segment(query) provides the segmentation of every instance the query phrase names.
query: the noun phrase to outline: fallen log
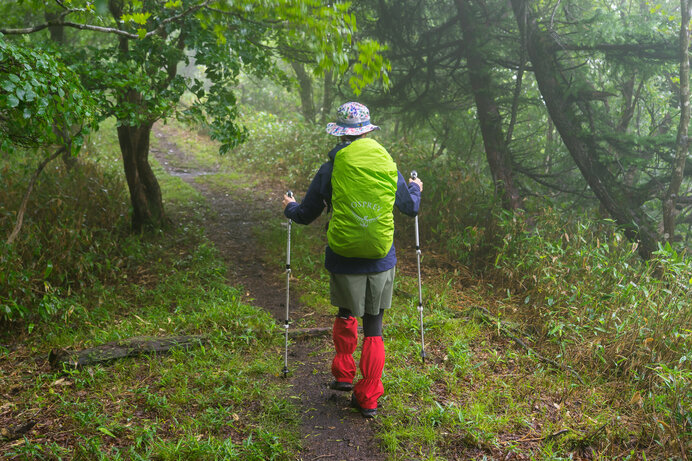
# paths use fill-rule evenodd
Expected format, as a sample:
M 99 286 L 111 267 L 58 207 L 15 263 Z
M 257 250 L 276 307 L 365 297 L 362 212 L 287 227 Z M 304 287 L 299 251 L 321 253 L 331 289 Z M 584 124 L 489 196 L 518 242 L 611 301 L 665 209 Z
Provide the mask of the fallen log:
M 98 346 L 78 351 L 72 351 L 61 349 L 51 351 L 48 359 L 50 364 L 54 369 L 75 368 L 106 362 L 125 357 L 131 357 L 151 353 L 165 353 L 176 347 L 187 349 L 208 343 L 208 338 L 200 335 L 190 335 L 188 336 L 154 337 L 141 336 L 111 342 Z

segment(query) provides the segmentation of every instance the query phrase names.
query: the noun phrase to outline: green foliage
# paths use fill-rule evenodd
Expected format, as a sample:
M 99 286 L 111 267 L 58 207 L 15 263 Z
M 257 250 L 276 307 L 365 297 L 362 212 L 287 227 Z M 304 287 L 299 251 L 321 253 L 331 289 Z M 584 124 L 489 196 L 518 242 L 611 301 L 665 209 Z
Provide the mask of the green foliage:
M 88 148 L 85 163 L 68 171 L 62 164 L 44 176 L 31 195 L 20 240 L 8 246 L 3 239 L 0 245 L 0 320 L 31 320 L 38 316 L 44 320 L 73 313 L 75 306 L 65 298 L 71 293 L 93 285 L 122 278 L 132 266 L 133 239 L 124 238 L 128 230 L 126 216 L 128 203 L 125 188 L 118 171 L 104 170 L 94 160 L 94 151 Z M 25 191 L 25 184 L 31 172 L 19 157 L 23 155 L 19 151 L 2 162 L 4 187 L 0 192 L 0 227 L 2 235 L 8 235 L 14 224 L 14 215 Z
M 546 337 L 563 345 L 576 344 L 581 352 L 590 354 L 607 369 L 644 373 L 650 363 L 664 363 L 685 362 L 686 351 L 692 346 L 692 333 L 685 327 L 692 319 L 692 307 L 689 302 L 692 264 L 668 246 L 661 248 L 650 263 L 638 262 L 635 245 L 628 243 L 611 221 L 591 222 L 578 217 L 567 225 L 555 211 L 548 211 L 541 216 L 541 226 L 531 230 L 526 228 L 526 222 L 523 218 L 500 219 L 500 228 L 504 237 L 495 256 L 495 267 L 516 294 L 522 298 L 531 319 Z
M 359 59 L 352 86 L 358 91 L 378 79 L 383 79 L 386 85 L 388 63 L 381 55 L 382 47 L 375 41 L 367 40 L 361 45 L 352 43 L 356 18 L 350 13 L 348 3 L 323 4 L 320 0 L 288 0 L 219 2 L 212 6 L 191 0 L 180 0 L 163 4 L 156 2 L 125 2 L 109 11 L 103 3 L 76 0 L 71 2 L 72 14 L 80 16 L 87 22 L 118 24 L 123 33 L 110 36 L 120 41 L 120 45 L 74 47 L 57 50 L 76 68 L 87 86 L 96 90 L 95 94 L 104 117 L 114 115 L 122 125 L 134 126 L 168 116 L 176 111 L 178 102 L 186 90 L 195 95 L 192 104 L 180 110 L 189 118 L 206 124 L 213 139 L 219 140 L 222 154 L 245 139 L 245 132 L 237 125 L 236 88 L 241 69 L 248 73 L 281 80 L 286 78 L 274 61 L 280 49 L 287 46 L 298 49 L 312 59 L 317 70 L 333 69 L 342 74 L 349 68 L 349 55 L 355 47 Z M 177 65 L 195 66 L 196 72 L 184 74 L 177 73 Z
M 50 206 L 41 206 L 41 200 L 51 200 L 41 184 L 36 192 L 37 204 L 32 202 L 27 225 L 31 230 L 22 241 L 39 249 L 34 253 L 21 246 L 21 258 L 0 268 L 3 275 L 20 267 L 28 280 L 18 280 L 19 287 L 37 294 L 26 303 L 25 322 L 3 323 L 3 343 L 13 342 L 17 349 L 0 348 L 3 363 L 16 365 L 16 373 L 0 372 L 0 387 L 15 389 L 3 416 L 21 421 L 21 415 L 36 411 L 54 423 L 41 429 L 40 439 L 30 434 L 25 442 L 0 444 L 0 458 L 35 459 L 205 459 L 226 458 L 249 459 L 295 459 L 299 441 L 295 407 L 285 396 L 285 382 L 279 378 L 281 339 L 275 322 L 267 312 L 243 302 L 244 291 L 228 285 L 226 267 L 215 248 L 204 238 L 198 214 L 208 212 L 202 199 L 178 179 L 161 182 L 176 222 L 165 235 L 131 236 L 126 230 L 127 197 L 122 182 L 114 178 L 121 167 L 111 130 L 101 130 L 91 140 L 85 162 L 77 167 L 82 173 L 58 171 L 46 180 L 46 187 L 68 186 L 75 194 L 74 204 L 60 193 Z M 24 360 L 22 355 L 62 348 L 87 347 L 134 336 L 204 334 L 211 340 L 204 347 L 132 359 L 57 373 L 45 368 L 42 361 Z M 43 282 L 58 273 L 79 276 L 67 285 L 50 282 L 60 310 L 40 316 L 35 304 L 42 302 Z M 11 161 L 1 171 L 9 181 L 10 197 L 21 188 L 21 162 Z M 61 223 L 56 230 L 33 222 L 37 219 Z M 2 219 L 11 217 L 10 209 L 0 208 Z M 45 261 L 53 261 L 53 269 L 44 274 Z M 51 240 L 49 233 L 57 231 L 62 241 Z M 20 320 L 20 314 L 14 311 L 11 320 Z M 28 382 L 20 376 L 33 376 Z M 60 259 L 67 252 L 71 258 Z
M 9 42 L 0 33 L 0 150 L 7 152 L 16 146 L 39 147 L 70 142 L 74 153 L 81 147 L 83 133 L 79 132 L 75 140 L 65 139 L 68 135 L 60 132 L 68 133 L 89 126 L 95 118 L 94 103 L 90 95 L 83 87 L 76 74 L 57 59 L 55 55 L 44 50 L 34 50 Z
M 594 222 L 578 216 L 566 224 L 562 214 L 547 209 L 540 217 L 540 224 L 530 229 L 525 218 L 502 216 L 498 221 L 503 240 L 498 244 L 495 256 L 495 269 L 491 271 L 500 286 L 506 286 L 508 297 L 516 301 L 517 314 L 503 311 L 503 315 L 521 319 L 535 335 L 536 340 L 549 342 L 559 358 L 564 362 L 597 369 L 615 376 L 626 376 L 647 392 L 646 406 L 653 412 L 665 416 L 669 428 L 659 427 L 662 432 L 684 433 L 689 430 L 690 413 L 678 404 L 692 392 L 692 376 L 689 353 L 692 348 L 692 292 L 692 261 L 675 251 L 668 245 L 659 248 L 650 262 L 644 263 L 637 257 L 636 245 L 628 242 L 611 220 Z
M 327 154 L 332 147 L 336 139 L 315 128 L 296 119 L 289 119 L 264 112 L 254 112 L 247 110 L 244 117 L 244 123 L 251 135 L 245 143 L 234 150 L 230 155 L 237 161 L 254 170 L 270 172 L 273 178 L 285 180 L 297 191 L 305 191 L 312 178 L 321 164 L 328 160 Z

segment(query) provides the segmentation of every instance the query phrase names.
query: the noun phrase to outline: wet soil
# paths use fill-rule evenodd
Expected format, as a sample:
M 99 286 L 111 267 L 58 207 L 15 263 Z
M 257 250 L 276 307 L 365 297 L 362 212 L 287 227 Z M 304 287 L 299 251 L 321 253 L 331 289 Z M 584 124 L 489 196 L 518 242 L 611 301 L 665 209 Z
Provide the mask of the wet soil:
M 285 316 L 285 278 L 280 277 L 282 266 L 265 264 L 253 232 L 269 216 L 281 215 L 283 190 L 279 185 L 261 181 L 253 188 L 234 189 L 231 194 L 195 181 L 197 177 L 215 172 L 197 170 L 190 158 L 172 139 L 173 127 L 157 125 L 153 131 L 158 140 L 158 149 L 152 149 L 152 153 L 170 174 L 179 177 L 194 187 L 204 196 L 212 211 L 204 222 L 207 236 L 215 245 L 228 265 L 230 282 L 244 287 L 247 301 L 270 312 L 279 324 L 283 325 Z M 303 445 L 299 460 L 372 460 L 385 459 L 374 437 L 378 423 L 376 419 L 365 419 L 356 411 L 350 408 L 350 393 L 333 391 L 328 387 L 332 379 L 330 368 L 332 356 L 330 350 L 331 338 L 329 334 L 296 336 L 289 346 L 288 365 L 289 372 L 286 380 L 287 394 L 299 404 Z M 314 328 L 331 328 L 334 316 L 317 313 L 295 301 L 299 295 L 291 286 L 290 317 L 292 327 L 307 324 Z

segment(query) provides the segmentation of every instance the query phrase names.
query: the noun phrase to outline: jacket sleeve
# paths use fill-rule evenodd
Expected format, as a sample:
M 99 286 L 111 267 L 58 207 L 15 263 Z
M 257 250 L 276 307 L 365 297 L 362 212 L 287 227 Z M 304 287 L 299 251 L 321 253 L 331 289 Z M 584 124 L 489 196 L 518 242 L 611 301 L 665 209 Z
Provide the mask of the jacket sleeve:
M 402 174 L 398 171 L 397 192 L 396 190 L 395 206 L 403 213 L 409 216 L 413 217 L 418 214 L 421 196 L 421 192 L 419 186 L 415 183 L 411 183 L 407 184 Z
M 290 219 L 299 224 L 309 224 L 320 216 L 325 207 L 331 202 L 331 174 L 332 166 L 330 161 L 321 166 L 311 183 L 304 198 L 300 203 L 294 202 L 288 204 L 284 211 L 285 216 Z

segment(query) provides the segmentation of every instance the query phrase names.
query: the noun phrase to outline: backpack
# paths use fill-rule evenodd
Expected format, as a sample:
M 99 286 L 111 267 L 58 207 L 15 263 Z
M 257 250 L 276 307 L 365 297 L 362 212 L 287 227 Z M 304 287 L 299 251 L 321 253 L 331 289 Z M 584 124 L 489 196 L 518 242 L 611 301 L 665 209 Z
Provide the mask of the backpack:
M 331 179 L 332 189 L 332 216 L 327 233 L 329 247 L 340 256 L 373 259 L 379 259 L 387 255 L 393 243 L 394 227 L 393 209 L 397 190 L 398 173 L 396 165 L 385 148 L 374 140 L 361 137 L 336 153 Z

